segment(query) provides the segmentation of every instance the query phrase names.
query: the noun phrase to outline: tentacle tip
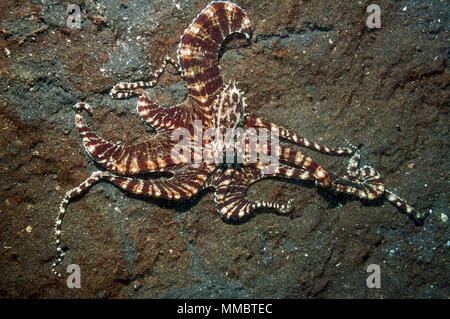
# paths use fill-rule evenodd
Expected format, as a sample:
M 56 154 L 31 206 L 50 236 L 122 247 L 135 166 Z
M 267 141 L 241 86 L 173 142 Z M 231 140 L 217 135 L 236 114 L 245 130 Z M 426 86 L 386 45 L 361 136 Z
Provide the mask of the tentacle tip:
M 280 211 L 285 214 L 291 213 L 293 209 L 293 204 L 294 200 L 292 197 L 286 204 L 284 209 L 281 209 Z
M 94 113 L 92 108 L 89 104 L 82 102 L 78 102 L 72 107 L 76 110 L 85 110 L 90 114 Z
M 128 96 L 123 92 L 122 91 L 126 89 L 127 89 L 127 83 L 125 82 L 121 82 L 117 84 L 111 89 L 111 90 L 109 94 L 114 99 L 121 99 Z
M 359 152 L 360 147 L 357 146 L 350 142 L 350 140 L 344 137 L 344 141 L 348 144 L 349 148 L 349 150 L 353 153 Z
M 50 269 L 50 270 L 56 277 L 60 278 L 64 278 L 65 277 L 54 268 L 56 266 L 52 266 Z
M 423 226 L 426 218 L 427 218 L 428 214 L 427 213 L 423 214 L 422 213 L 418 213 L 415 215 L 409 217 L 412 219 L 416 226 Z
M 294 199 L 292 198 L 288 201 L 287 205 L 287 209 L 288 211 L 292 211 L 293 207 Z
M 423 224 L 424 221 L 428 216 L 431 212 L 431 210 L 423 213 L 416 210 L 415 209 L 415 214 L 413 216 L 414 220 L 420 224 Z

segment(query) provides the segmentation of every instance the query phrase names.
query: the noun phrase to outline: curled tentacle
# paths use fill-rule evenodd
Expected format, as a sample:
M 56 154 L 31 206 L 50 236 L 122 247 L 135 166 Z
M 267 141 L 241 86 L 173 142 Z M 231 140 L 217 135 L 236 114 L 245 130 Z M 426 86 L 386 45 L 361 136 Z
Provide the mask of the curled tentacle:
M 120 99 L 126 98 L 135 95 L 139 95 L 139 92 L 135 89 L 141 89 L 155 86 L 163 72 L 165 71 L 167 64 L 172 64 L 176 68 L 178 73 L 182 74 L 182 69 L 180 65 L 172 58 L 168 56 L 166 56 L 160 68 L 156 70 L 153 74 L 153 80 L 148 82 L 142 81 L 130 83 L 128 82 L 121 82 L 114 86 L 110 93 L 111 97 L 115 98 Z
M 218 61 L 220 49 L 225 39 L 230 35 L 234 33 L 241 33 L 249 40 L 251 36 L 251 32 L 250 23 L 245 12 L 240 7 L 233 3 L 226 1 L 217 1 L 210 4 L 198 15 L 185 31 L 181 39 L 177 52 L 179 63 L 183 71 L 181 71 L 188 83 L 188 93 L 192 99 L 206 111 L 210 111 L 210 108 L 219 90 L 223 86 L 223 82 L 220 72 Z

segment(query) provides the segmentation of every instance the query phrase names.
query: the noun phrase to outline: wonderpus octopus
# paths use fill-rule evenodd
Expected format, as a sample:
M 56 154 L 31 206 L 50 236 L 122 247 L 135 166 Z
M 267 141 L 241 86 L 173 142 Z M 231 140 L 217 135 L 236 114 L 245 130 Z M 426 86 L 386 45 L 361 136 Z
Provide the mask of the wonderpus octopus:
M 282 213 L 290 212 L 292 200 L 285 204 L 263 201 L 250 201 L 245 198 L 246 191 L 252 183 L 268 177 L 314 181 L 318 187 L 371 200 L 382 196 L 416 220 L 421 220 L 426 217 L 386 188 L 378 172 L 370 165 L 360 166 L 360 152 L 354 147 L 331 148 L 317 144 L 246 111 L 246 99 L 235 83 L 225 84 L 220 74 L 219 53 L 226 38 L 235 32 L 250 41 L 251 37 L 250 22 L 245 12 L 236 4 L 226 1 L 211 2 L 195 19 L 182 35 L 177 52 L 178 61 L 166 57 L 160 69 L 155 72 L 151 82 L 120 83 L 110 91 L 113 98 L 125 98 L 138 95 L 137 112 L 157 132 L 144 142 L 129 146 L 112 143 L 101 138 L 86 125 L 81 114 L 84 109 L 91 114 L 92 109 L 87 103 L 79 103 L 74 106 L 76 123 L 86 151 L 92 159 L 107 170 L 96 171 L 77 187 L 67 192 L 61 203 L 56 221 L 56 246 L 58 257 L 51 267 L 51 271 L 58 276 L 63 277 L 55 268 L 63 261 L 64 252 L 61 247 L 62 221 L 69 201 L 100 180 L 108 181 L 124 190 L 137 194 L 173 200 L 188 199 L 203 189 L 210 188 L 214 189 L 214 200 L 219 214 L 225 219 L 241 219 L 260 207 L 270 208 Z M 170 107 L 162 107 L 149 99 L 143 88 L 155 86 L 168 63 L 174 65 L 187 83 L 188 93 L 183 103 Z M 347 168 L 347 174 L 339 177 L 334 177 L 311 158 L 293 149 L 257 139 L 256 131 L 263 129 L 276 133 L 283 140 L 327 154 L 351 156 Z M 179 149 L 184 152 L 173 152 L 180 142 L 173 136 L 181 129 L 190 133 L 190 140 Z M 205 132 L 213 130 L 215 137 L 197 139 L 195 132 L 199 129 Z M 270 154 L 280 160 L 275 163 L 261 160 L 261 154 Z M 202 156 L 208 152 L 215 159 L 207 161 Z M 243 139 L 236 139 L 237 131 L 246 133 Z M 220 144 L 218 136 L 232 136 Z M 229 148 L 235 151 L 234 156 L 225 156 Z M 239 149 L 239 159 L 236 153 Z

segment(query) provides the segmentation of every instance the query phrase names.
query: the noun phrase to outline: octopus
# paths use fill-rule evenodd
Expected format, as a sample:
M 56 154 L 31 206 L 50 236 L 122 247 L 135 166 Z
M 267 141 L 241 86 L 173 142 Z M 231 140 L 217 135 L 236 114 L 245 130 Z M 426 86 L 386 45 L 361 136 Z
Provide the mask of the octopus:
M 246 199 L 246 192 L 251 184 L 266 178 L 312 181 L 317 187 L 367 200 L 372 200 L 383 197 L 418 222 L 427 217 L 409 205 L 401 198 L 386 188 L 380 175 L 371 165 L 360 165 L 360 151 L 354 146 L 334 148 L 320 145 L 290 131 L 248 111 L 245 95 L 235 82 L 224 83 L 220 72 L 219 57 L 224 41 L 234 33 L 250 42 L 252 34 L 249 18 L 241 7 L 229 1 L 215 1 L 206 6 L 187 28 L 181 38 L 177 52 L 177 61 L 169 57 L 165 58 L 160 68 L 154 72 L 152 82 L 118 83 L 111 91 L 112 98 L 122 99 L 137 96 L 137 114 L 156 131 L 146 141 L 131 145 L 123 145 L 106 141 L 85 124 L 82 112 L 92 113 L 92 107 L 85 103 L 78 103 L 74 106 L 76 127 L 81 135 L 85 151 L 103 169 L 94 172 L 78 186 L 67 192 L 60 205 L 55 227 L 57 258 L 51 265 L 51 271 L 59 277 L 64 277 L 55 268 L 62 262 L 65 253 L 61 247 L 62 222 L 69 202 L 98 181 L 107 181 L 126 191 L 137 194 L 170 200 L 188 200 L 202 190 L 211 188 L 214 192 L 214 201 L 218 212 L 223 219 L 240 220 L 259 208 L 269 208 L 281 213 L 289 213 L 292 208 L 292 199 L 285 203 Z M 172 64 L 186 81 L 188 91 L 184 102 L 171 107 L 163 107 L 151 100 L 144 89 L 154 87 L 168 64 Z M 350 156 L 345 175 L 335 176 L 310 157 L 290 147 L 277 144 L 278 139 L 330 155 Z M 276 132 L 277 139 L 268 141 L 260 138 L 257 131 Z M 263 155 L 278 159 L 275 163 L 263 160 Z M 207 139 L 204 134 L 198 139 L 198 131 L 213 133 Z M 185 137 L 182 144 L 177 138 Z

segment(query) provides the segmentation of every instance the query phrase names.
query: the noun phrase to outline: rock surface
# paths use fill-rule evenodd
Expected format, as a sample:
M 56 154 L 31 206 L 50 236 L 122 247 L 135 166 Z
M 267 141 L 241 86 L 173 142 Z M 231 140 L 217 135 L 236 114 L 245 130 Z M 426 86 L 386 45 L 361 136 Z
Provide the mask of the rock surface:
M 382 10 L 381 29 L 367 29 L 366 1 L 238 1 L 252 22 L 253 36 L 250 46 L 237 39 L 228 43 L 220 62 L 225 80 L 236 80 L 245 92 L 250 110 L 305 137 L 329 146 L 345 145 L 345 138 L 362 147 L 363 153 L 381 173 L 387 185 L 420 211 L 432 211 L 423 226 L 417 226 L 387 201 L 365 202 L 342 196 L 334 196 L 305 184 L 270 180 L 257 183 L 248 190 L 248 198 L 284 201 L 294 197 L 294 212 L 287 217 L 264 211 L 243 223 L 226 223 L 217 215 L 211 192 L 204 192 L 193 201 L 176 203 L 140 198 L 125 193 L 106 183 L 98 183 L 85 195 L 70 203 L 63 226 L 63 245 L 68 250 L 61 271 L 71 263 L 81 267 L 81 289 L 70 289 L 48 269 L 55 256 L 53 229 L 58 206 L 63 194 L 83 181 L 96 168 L 83 149 L 74 121 L 73 104 L 86 100 L 95 107 L 91 125 L 106 139 L 130 143 L 145 139 L 149 131 L 135 113 L 136 99 L 112 100 L 107 92 L 119 81 L 151 80 L 150 73 L 166 54 L 174 56 L 183 31 L 208 1 L 126 1 L 71 1 L 81 8 L 81 29 L 67 27 L 66 1 L 4 1 L 0 2 L 0 245 L 0 298 L 288 298 L 448 298 L 450 237 L 448 224 L 449 204 L 449 76 L 448 61 L 449 3 L 445 1 L 377 1 Z M 182 101 L 187 91 L 183 81 L 171 68 L 148 95 L 166 106 Z M 346 160 L 304 150 L 331 171 L 342 174 Z M 366 287 L 367 265 L 378 264 L 381 270 L 381 290 Z

